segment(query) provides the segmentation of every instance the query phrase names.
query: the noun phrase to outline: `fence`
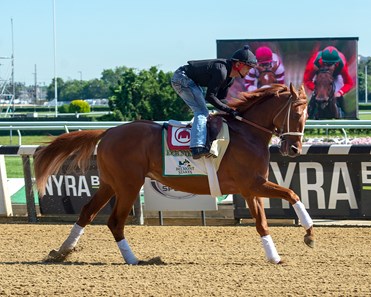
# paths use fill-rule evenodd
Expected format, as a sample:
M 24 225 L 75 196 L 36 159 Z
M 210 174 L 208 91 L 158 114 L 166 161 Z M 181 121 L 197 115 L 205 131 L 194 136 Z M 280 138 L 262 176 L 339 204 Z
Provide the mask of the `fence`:
M 308 208 L 312 218 L 361 219 L 371 219 L 371 202 L 370 198 L 371 184 L 371 164 L 370 159 L 371 145 L 304 145 L 302 155 L 294 159 L 282 157 L 279 153 L 278 147 L 273 145 L 270 149 L 271 155 L 269 180 L 293 189 L 297 193 Z M 38 146 L 2 146 L 0 150 L 0 155 L 18 155 L 22 156 L 25 182 L 28 217 L 30 222 L 36 222 L 37 219 L 30 165 L 30 158 L 34 153 Z M 267 200 L 265 206 L 267 214 L 270 218 L 295 218 L 295 214 L 286 201 L 272 198 Z M 234 215 L 235 219 L 251 217 L 243 199 L 237 195 L 234 195 L 234 204 L 235 208 Z M 81 200 L 80 196 L 76 197 L 69 192 L 65 196 L 58 194 L 59 202 L 54 200 L 54 204 L 63 204 L 68 200 L 70 205 L 75 205 L 74 199 Z M 93 194 L 94 190 L 90 189 L 89 193 Z M 59 180 L 64 180 L 62 175 Z
M 345 189 L 363 189 L 354 191 L 350 194 L 347 192 L 348 202 L 350 209 L 345 211 L 341 210 L 340 216 L 345 214 L 360 218 L 364 217 L 371 218 L 371 207 L 366 196 L 369 195 L 371 186 L 371 163 L 369 162 L 370 150 L 370 146 L 344 146 L 343 151 L 343 155 L 339 161 L 340 156 L 331 156 L 331 158 L 324 158 L 323 154 L 323 146 L 316 145 L 318 152 L 322 152 L 322 156 L 314 159 L 301 159 L 301 162 L 312 164 L 314 166 L 312 170 L 322 169 L 326 177 L 331 170 L 332 180 L 337 179 L 338 182 L 341 178 Z M 69 130 L 92 129 L 105 129 L 127 123 L 124 122 L 31 122 L 32 126 L 24 124 L 26 122 L 0 122 L 0 130 L 16 131 L 21 136 L 20 130 L 65 130 L 67 133 Z M 26 192 L 26 196 L 28 216 L 30 222 L 37 221 L 32 180 L 30 162 L 30 158 L 34 153 L 38 146 L 0 146 L 0 155 L 18 155 L 22 157 Z M 307 121 L 306 129 L 371 129 L 371 121 L 359 120 L 329 120 L 321 121 L 317 120 L 315 121 Z M 333 183 L 326 183 L 319 186 L 317 185 L 308 191 L 320 193 L 317 195 L 325 195 L 322 193 L 332 193 Z M 309 165 L 300 165 L 300 158 L 294 162 L 290 162 L 282 160 L 277 163 L 281 162 L 286 169 L 276 169 L 277 173 L 288 169 L 286 168 L 303 168 L 300 166 L 307 166 L 309 173 L 311 170 Z M 334 145 L 325 147 L 326 152 L 335 152 L 335 155 L 342 155 L 335 151 L 340 146 Z M 277 183 L 283 183 L 287 178 L 282 173 L 278 173 Z M 344 154 L 346 150 L 351 151 L 357 151 L 358 157 L 353 160 L 354 156 L 349 156 L 349 152 Z M 271 146 L 271 155 L 275 158 L 280 158 L 275 155 L 277 153 L 276 146 Z M 300 185 L 303 184 L 299 177 L 303 176 L 303 172 L 299 172 L 295 177 Z M 364 208 L 356 212 L 353 207 L 355 202 Z M 304 145 L 303 149 L 304 155 L 311 151 L 310 147 Z M 320 203 L 330 203 L 321 196 Z M 241 213 L 236 213 L 236 217 L 244 216 L 244 209 Z M 327 160 L 331 162 L 321 166 L 321 162 L 328 162 Z M 357 163 L 355 170 L 351 165 Z M 282 214 L 287 218 L 287 211 Z M 353 180 L 354 176 L 357 176 L 358 180 Z M 319 211 L 320 215 L 323 216 L 323 212 Z M 359 162 L 359 157 L 364 158 Z M 347 184 L 350 179 L 352 184 Z M 271 167 L 275 165 L 271 161 Z M 336 211 L 335 216 L 340 214 Z M 361 195 L 358 198 L 354 195 Z M 340 192 L 335 192 L 336 196 Z M 239 208 L 243 209 L 240 204 Z
M 18 141 L 18 145 L 22 145 L 22 135 L 21 131 L 53 131 L 63 131 L 68 132 L 72 130 L 97 129 L 106 129 L 120 125 L 129 122 L 111 121 L 94 122 L 88 121 L 82 121 L 78 122 L 70 121 L 39 121 L 31 122 L 19 121 L 15 122 L 5 121 L 0 123 L 0 131 L 9 131 L 11 138 L 15 131 L 19 137 Z M 308 120 L 306 123 L 305 129 L 325 129 L 327 134 L 329 129 L 336 129 L 341 130 L 344 136 L 346 145 L 348 139 L 346 130 L 351 129 L 371 129 L 371 120 Z M 164 121 L 157 121 L 161 125 Z

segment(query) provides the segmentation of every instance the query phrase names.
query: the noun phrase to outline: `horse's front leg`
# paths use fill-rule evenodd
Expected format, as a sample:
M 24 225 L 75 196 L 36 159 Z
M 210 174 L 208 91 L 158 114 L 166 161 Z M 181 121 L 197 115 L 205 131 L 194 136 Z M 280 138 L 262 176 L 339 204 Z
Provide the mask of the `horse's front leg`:
M 314 235 L 313 222 L 304 205 L 300 200 L 296 193 L 290 189 L 281 186 L 272 182 L 265 180 L 264 182 L 254 187 L 254 193 L 256 196 L 265 197 L 278 198 L 283 199 L 289 202 L 292 206 L 302 225 L 306 231 L 306 235 L 304 237 L 304 242 L 310 247 L 314 247 Z
M 308 118 L 311 119 L 315 119 L 315 115 L 317 107 L 315 106 L 317 105 L 316 101 L 315 96 L 312 96 L 312 97 L 309 102 L 308 107 Z
M 330 100 L 329 106 L 331 114 L 335 119 L 339 119 L 340 117 L 339 109 L 337 105 L 337 98 L 335 97 L 331 99 Z
M 272 238 L 270 234 L 269 235 L 268 225 L 264 209 L 263 202 L 262 198 L 258 197 L 250 196 L 244 198 L 247 202 L 250 212 L 252 216 L 255 220 L 256 225 L 256 229 L 260 236 L 267 260 L 274 264 L 279 264 L 283 263 L 277 251 Z

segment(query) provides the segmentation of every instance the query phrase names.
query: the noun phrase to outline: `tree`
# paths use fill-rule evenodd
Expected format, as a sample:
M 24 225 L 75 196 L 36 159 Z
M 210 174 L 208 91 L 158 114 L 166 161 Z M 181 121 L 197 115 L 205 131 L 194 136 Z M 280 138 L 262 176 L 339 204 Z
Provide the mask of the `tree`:
M 157 67 L 152 67 L 148 70 L 143 70 L 139 71 L 132 68 L 125 68 L 122 74 L 117 86 L 114 91 L 114 95 L 110 99 L 110 106 L 112 110 L 119 110 L 126 121 L 141 119 L 154 120 L 166 120 L 171 118 L 181 120 L 186 120 L 191 118 L 191 114 L 189 109 L 185 103 L 180 99 L 172 88 L 170 83 L 171 73 L 165 73 L 157 69 Z
M 120 81 L 121 77 L 128 68 L 125 66 L 119 66 L 121 67 L 117 67 L 114 69 L 104 69 L 101 75 L 101 78 L 103 89 L 101 98 L 108 98 L 112 96 Z
M 360 102 L 364 102 L 365 100 L 365 75 L 366 75 L 365 71 L 365 67 L 367 64 L 367 93 L 368 98 L 370 98 L 371 86 L 371 57 L 361 59 L 358 65 L 358 97 Z
M 47 91 L 47 100 L 50 101 L 54 99 L 55 97 L 55 80 L 53 77 L 51 84 L 48 86 Z M 64 83 L 63 79 L 58 77 L 57 80 L 57 94 L 58 98 L 60 98 L 60 94 L 62 89 L 63 89 Z
M 111 95 L 112 95 L 108 88 L 107 87 L 102 80 L 96 79 L 91 80 L 87 81 L 89 82 L 85 82 L 82 88 L 81 96 L 79 96 L 83 99 L 96 99 L 107 98 Z
M 112 95 L 112 91 L 108 88 L 103 81 L 98 79 L 93 79 L 88 81 L 74 80 L 70 80 L 65 82 L 59 78 L 57 79 L 58 97 L 58 101 L 71 101 L 77 99 L 96 99 L 107 98 Z M 47 95 L 48 100 L 54 100 L 54 79 L 50 85 L 49 84 Z
M 78 80 L 69 80 L 64 83 L 60 88 L 60 95 L 59 97 L 60 101 L 71 101 L 79 98 L 82 99 L 86 99 L 83 94 L 83 89 L 86 82 L 82 82 Z
M 110 87 L 116 86 L 120 80 L 122 75 L 128 70 L 128 67 L 124 66 L 119 66 L 121 67 L 117 67 L 114 69 L 104 69 L 101 75 L 101 79 L 104 83 Z

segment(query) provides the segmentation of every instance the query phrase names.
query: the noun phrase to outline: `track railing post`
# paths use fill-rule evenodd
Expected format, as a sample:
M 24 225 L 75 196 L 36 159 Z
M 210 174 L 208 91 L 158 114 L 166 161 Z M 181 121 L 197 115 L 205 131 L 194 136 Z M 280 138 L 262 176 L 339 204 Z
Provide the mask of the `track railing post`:
M 25 183 L 26 201 L 27 205 L 28 221 L 33 223 L 37 222 L 36 205 L 35 207 L 34 193 L 32 183 L 32 179 L 30 161 L 30 156 L 28 155 L 22 155 L 22 159 L 24 176 Z

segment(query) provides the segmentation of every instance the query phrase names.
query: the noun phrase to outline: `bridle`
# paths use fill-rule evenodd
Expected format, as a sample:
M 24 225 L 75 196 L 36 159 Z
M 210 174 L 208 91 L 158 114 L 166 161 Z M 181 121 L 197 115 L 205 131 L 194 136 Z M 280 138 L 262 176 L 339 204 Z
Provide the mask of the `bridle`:
M 329 95 L 328 93 L 329 99 L 330 99 L 334 97 L 335 91 L 335 85 L 333 75 L 333 71 L 330 70 L 332 69 L 326 68 L 322 68 L 318 70 L 316 74 L 318 76 L 319 73 L 324 73 L 329 74 L 332 78 L 331 85 L 332 83 L 332 88 L 331 90 Z M 315 88 L 313 94 L 314 97 L 317 102 L 325 101 L 329 101 L 327 100 L 317 100 L 317 80 L 316 78 L 315 84 Z
M 304 128 L 303 126 L 303 132 L 289 132 L 291 131 L 284 132 L 285 123 L 286 121 L 286 126 L 288 130 L 290 126 L 290 118 L 292 102 L 292 95 L 290 95 L 289 99 L 285 104 L 279 111 L 273 119 L 273 123 L 274 123 L 277 117 L 283 112 L 287 109 L 287 112 L 282 122 L 280 129 L 275 128 L 274 130 L 271 130 L 261 126 L 240 116 L 237 116 L 236 119 L 240 121 L 255 127 L 265 132 L 270 134 L 275 135 L 280 138 L 281 141 L 284 141 L 284 137 L 287 136 L 299 136 L 303 137 L 304 133 L 303 134 Z

